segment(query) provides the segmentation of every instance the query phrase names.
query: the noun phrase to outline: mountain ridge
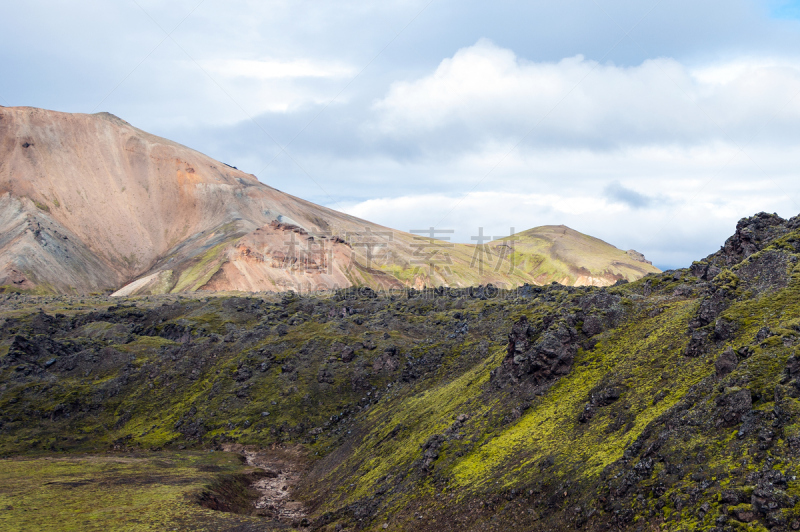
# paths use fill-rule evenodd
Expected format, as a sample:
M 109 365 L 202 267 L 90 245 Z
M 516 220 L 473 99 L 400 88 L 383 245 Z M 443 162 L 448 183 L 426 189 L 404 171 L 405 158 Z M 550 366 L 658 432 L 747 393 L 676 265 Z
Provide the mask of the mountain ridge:
M 570 245 L 548 241 L 544 232 L 528 239 L 525 232 L 510 237 L 520 240 L 519 246 L 507 251 L 499 241 L 480 247 L 451 243 L 393 230 L 286 194 L 233 167 L 177 143 L 140 130 L 108 112 L 91 115 L 69 114 L 26 107 L 0 109 L 0 228 L 6 237 L 0 244 L 0 286 L 49 293 L 117 292 L 125 295 L 197 290 L 272 291 L 360 286 L 381 287 L 466 286 L 491 283 L 511 287 L 529 283 L 597 284 L 607 286 L 621 279 L 632 280 L 658 270 L 601 241 L 570 231 Z

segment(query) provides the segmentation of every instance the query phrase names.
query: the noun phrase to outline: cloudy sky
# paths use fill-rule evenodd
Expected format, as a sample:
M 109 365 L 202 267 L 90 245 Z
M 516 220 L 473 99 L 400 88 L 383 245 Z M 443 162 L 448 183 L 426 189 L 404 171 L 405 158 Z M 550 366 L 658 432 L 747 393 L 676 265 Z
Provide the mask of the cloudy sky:
M 112 112 L 144 130 L 176 140 L 258 176 L 263 182 L 300 197 L 405 231 L 430 227 L 455 230 L 455 240 L 468 242 L 481 226 L 487 234 L 498 236 L 540 225 L 565 224 L 625 249 L 636 248 L 662 268 L 685 266 L 717 249 L 742 217 L 766 210 L 788 217 L 800 214 L 800 1 L 772 0 L 566 0 L 562 1 L 384 0 L 380 2 L 305 0 L 149 0 L 85 1 L 30 0 L 6 4 L 0 23 L 0 105 L 40 107 L 71 112 Z

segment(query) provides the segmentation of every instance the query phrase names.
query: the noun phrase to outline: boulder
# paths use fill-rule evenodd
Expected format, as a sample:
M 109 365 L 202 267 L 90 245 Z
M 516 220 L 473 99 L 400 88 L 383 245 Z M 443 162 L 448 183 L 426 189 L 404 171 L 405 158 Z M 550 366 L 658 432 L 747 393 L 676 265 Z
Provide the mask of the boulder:
M 738 357 L 732 348 L 728 347 L 718 358 L 715 363 L 716 373 L 718 377 L 723 377 L 733 371 L 738 366 Z
M 735 426 L 741 421 L 743 416 L 751 410 L 752 406 L 752 399 L 750 391 L 746 389 L 733 390 L 719 397 L 716 402 L 719 413 L 719 424 L 726 426 Z

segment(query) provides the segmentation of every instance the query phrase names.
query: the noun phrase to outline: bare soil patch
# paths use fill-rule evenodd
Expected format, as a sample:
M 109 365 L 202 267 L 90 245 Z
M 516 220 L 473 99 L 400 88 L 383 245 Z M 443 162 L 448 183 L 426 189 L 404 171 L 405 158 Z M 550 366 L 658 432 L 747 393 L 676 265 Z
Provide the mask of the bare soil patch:
M 307 517 L 307 511 L 303 502 L 295 499 L 293 493 L 308 469 L 307 461 L 302 451 L 295 448 L 281 448 L 277 447 L 265 450 L 246 447 L 240 445 L 232 444 L 224 447 L 226 452 L 236 452 L 244 456 L 248 465 L 262 469 L 267 474 L 254 482 L 251 487 L 260 493 L 260 497 L 255 501 L 255 515 L 286 523 L 299 524 Z

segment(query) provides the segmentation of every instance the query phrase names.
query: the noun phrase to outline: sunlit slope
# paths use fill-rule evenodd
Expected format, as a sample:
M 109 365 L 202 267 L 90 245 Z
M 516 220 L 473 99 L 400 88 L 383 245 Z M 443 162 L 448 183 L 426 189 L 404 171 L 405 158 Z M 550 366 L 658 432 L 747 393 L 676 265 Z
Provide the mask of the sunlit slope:
M 613 283 L 620 279 L 631 281 L 636 280 L 649 273 L 656 273 L 660 271 L 649 263 L 637 260 L 630 254 L 594 237 L 586 235 L 562 225 L 536 227 L 503 240 L 514 243 L 514 257 L 515 267 L 522 270 L 539 285 L 553 280 L 566 285 L 587 285 L 602 286 Z
M 649 263 L 636 259 L 635 255 L 619 249 L 601 240 L 561 225 L 537 227 L 481 246 L 425 241 L 424 251 L 433 257 L 427 264 L 419 265 L 418 252 L 413 256 L 385 265 L 381 268 L 407 284 L 434 286 L 448 286 L 463 287 L 491 283 L 499 287 L 513 287 L 525 284 L 544 285 L 552 282 L 572 286 L 609 286 L 620 280 L 632 281 L 660 270 Z M 412 246 L 418 246 L 421 239 L 417 237 Z

